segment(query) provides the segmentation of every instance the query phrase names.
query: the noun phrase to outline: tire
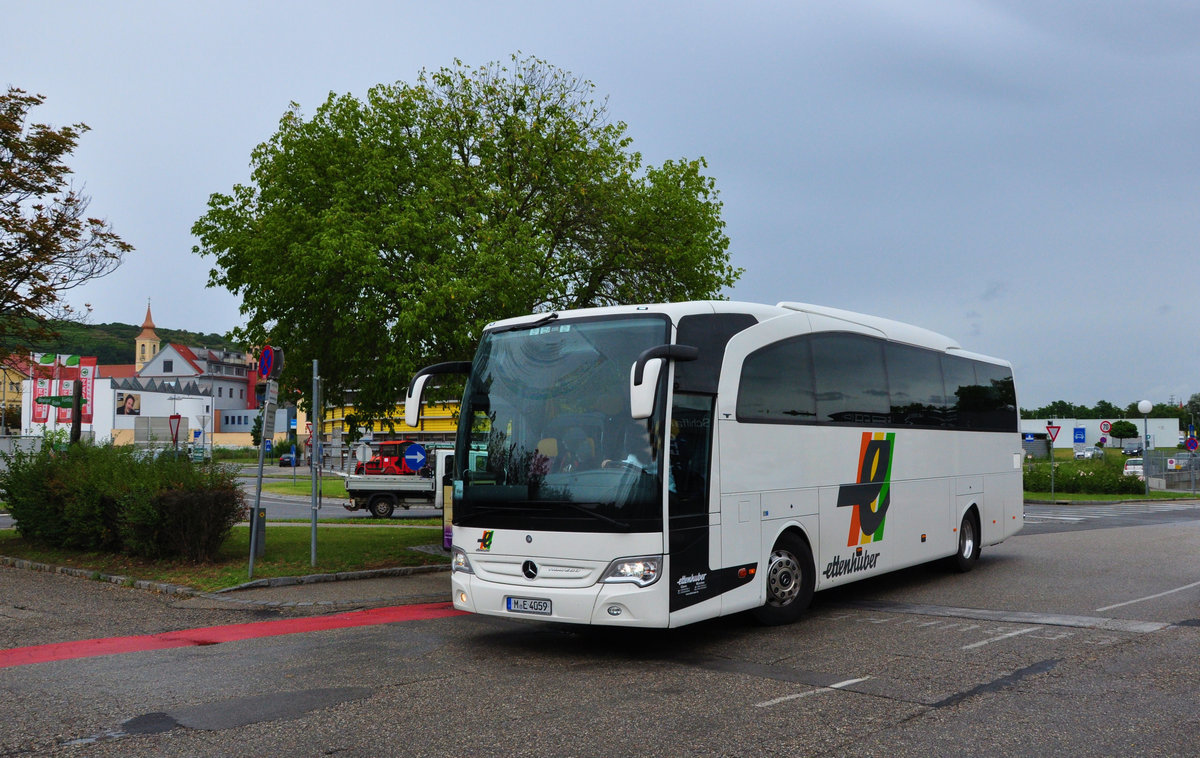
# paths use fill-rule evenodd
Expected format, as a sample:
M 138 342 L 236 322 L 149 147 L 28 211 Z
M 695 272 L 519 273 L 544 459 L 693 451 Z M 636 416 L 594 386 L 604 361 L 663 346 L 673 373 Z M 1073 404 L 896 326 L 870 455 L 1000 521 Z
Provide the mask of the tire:
M 766 601 L 764 605 L 754 610 L 753 615 L 759 623 L 772 626 L 790 624 L 799 618 L 811 603 L 815 586 L 815 570 L 812 553 L 806 541 L 793 532 L 787 532 L 778 539 L 769 558 L 764 579 L 766 583 Z
M 377 496 L 370 501 L 369 510 L 372 516 L 378 518 L 390 518 L 394 511 L 395 506 L 394 501 L 390 496 Z
M 959 529 L 958 549 L 952 561 L 953 568 L 960 573 L 970 572 L 980 557 L 980 533 L 978 520 L 975 512 L 972 508 L 965 514 Z

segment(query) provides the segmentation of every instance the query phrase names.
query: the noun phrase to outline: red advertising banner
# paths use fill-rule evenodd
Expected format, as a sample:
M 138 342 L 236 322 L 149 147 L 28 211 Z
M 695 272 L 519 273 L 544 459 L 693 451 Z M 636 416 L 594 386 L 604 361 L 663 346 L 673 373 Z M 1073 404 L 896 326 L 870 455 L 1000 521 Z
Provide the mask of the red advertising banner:
M 31 421 L 35 423 L 47 423 L 49 416 L 50 405 L 36 403 L 37 399 L 51 395 L 57 368 L 56 356 L 52 354 L 33 353 L 31 357 L 31 377 L 33 381 L 33 397 L 34 401 L 31 414 Z
M 55 383 L 55 394 L 69 397 L 73 395 L 75 381 L 79 379 L 80 356 L 60 354 L 58 358 L 58 377 Z M 70 422 L 73 410 L 69 407 L 58 407 L 56 417 L 57 422 Z
M 81 422 L 87 424 L 93 423 L 94 415 L 94 393 L 95 377 L 97 370 L 97 357 L 85 357 L 81 359 L 80 372 L 80 381 L 82 381 L 82 396 L 85 401 L 81 413 Z

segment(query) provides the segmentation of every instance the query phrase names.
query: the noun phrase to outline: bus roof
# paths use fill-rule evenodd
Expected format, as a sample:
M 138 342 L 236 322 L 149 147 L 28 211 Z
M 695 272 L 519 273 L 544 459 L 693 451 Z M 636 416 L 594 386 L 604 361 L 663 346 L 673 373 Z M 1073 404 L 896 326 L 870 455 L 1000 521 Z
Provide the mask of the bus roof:
M 611 306 L 562 311 L 558 312 L 562 317 L 574 318 L 629 313 L 651 313 L 667 315 L 674 323 L 684 316 L 702 313 L 744 313 L 754 316 L 760 322 L 798 312 L 821 316 L 850 323 L 877 331 L 885 338 L 894 341 L 928 348 L 998 364 L 1009 365 L 1005 360 L 964 351 L 956 340 L 937 332 L 900 321 L 836 308 L 800 302 L 784 301 L 771 305 L 737 301 L 711 300 L 653 304 Z M 502 320 L 488 324 L 486 330 L 504 328 L 547 318 L 549 311 L 535 314 Z

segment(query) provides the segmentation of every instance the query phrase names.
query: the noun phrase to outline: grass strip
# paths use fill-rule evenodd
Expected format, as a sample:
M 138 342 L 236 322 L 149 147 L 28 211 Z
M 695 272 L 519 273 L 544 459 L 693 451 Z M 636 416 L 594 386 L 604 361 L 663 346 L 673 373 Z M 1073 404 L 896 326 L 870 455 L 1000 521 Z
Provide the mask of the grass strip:
M 1049 501 L 1110 502 L 1114 503 L 1129 502 L 1143 502 L 1149 500 L 1184 500 L 1193 498 L 1190 492 L 1156 491 L 1152 490 L 1149 495 L 1141 494 L 1136 495 L 1126 494 L 1076 493 L 1055 492 L 1053 496 L 1048 492 L 1024 492 L 1025 501 Z
M 446 556 L 411 549 L 419 546 L 442 545 L 441 527 L 398 529 L 386 527 L 351 529 L 317 527 L 317 566 L 310 566 L 310 528 L 306 526 L 267 525 L 264 556 L 255 560 L 254 579 L 408 566 L 439 565 L 449 560 Z M 249 527 L 236 527 L 220 551 L 218 561 L 211 564 L 193 564 L 183 561 L 138 559 L 123 555 L 43 547 L 20 538 L 14 530 L 0 530 L 0 554 L 50 564 L 74 567 L 112 575 L 187 586 L 206 592 L 241 584 L 248 580 Z
M 311 478 L 297 476 L 296 481 L 276 479 L 263 481 L 263 491 L 277 494 L 310 497 L 312 491 Z M 343 479 L 339 477 L 322 479 L 321 488 L 322 497 L 329 499 L 347 500 L 348 496 Z

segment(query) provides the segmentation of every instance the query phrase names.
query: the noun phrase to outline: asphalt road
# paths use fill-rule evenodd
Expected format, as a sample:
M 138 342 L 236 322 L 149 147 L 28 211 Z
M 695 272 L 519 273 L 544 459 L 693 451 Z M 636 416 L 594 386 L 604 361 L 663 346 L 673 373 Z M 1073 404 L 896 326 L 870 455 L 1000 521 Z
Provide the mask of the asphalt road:
M 267 492 L 262 492 L 260 506 L 266 508 L 269 520 L 282 519 L 311 519 L 312 507 L 310 498 L 277 495 Z M 373 519 L 370 513 L 364 509 L 349 511 L 342 505 L 349 502 L 346 497 L 324 498 L 318 512 L 318 521 L 332 519 Z M 442 510 L 432 507 L 413 507 L 406 510 L 398 505 L 391 519 L 430 518 L 441 518 Z M 290 481 L 291 469 L 267 467 L 264 473 L 264 481 Z M 242 476 L 239 481 L 246 493 L 248 503 L 253 505 L 256 482 L 256 477 Z M 308 469 L 298 468 L 295 472 L 296 481 L 307 481 Z
M 1165 511 L 1123 506 L 1088 513 L 1031 506 L 1028 529 L 999 547 L 986 549 L 977 570 L 962 576 L 928 565 L 819 594 L 809 615 L 790 627 L 763 628 L 736 616 L 665 632 L 584 630 L 525 620 L 459 616 L 3 668 L 0 675 L 6 706 L 0 725 L 0 755 L 148 755 L 615 755 L 1025 756 L 1196 755 L 1200 747 L 1200 511 L 1194 504 Z M 7 647 L 285 617 L 286 613 L 261 607 L 237 610 L 64 577 L 0 569 L 0 643 Z

